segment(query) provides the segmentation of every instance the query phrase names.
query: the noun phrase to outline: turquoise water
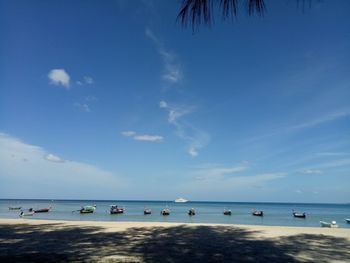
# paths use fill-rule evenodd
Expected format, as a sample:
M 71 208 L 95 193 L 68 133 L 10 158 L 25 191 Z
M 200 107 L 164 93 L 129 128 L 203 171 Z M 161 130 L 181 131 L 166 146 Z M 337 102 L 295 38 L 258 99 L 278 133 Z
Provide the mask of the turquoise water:
M 2 199 L 0 202 L 0 218 L 18 218 L 20 211 L 9 211 L 8 206 L 21 206 L 25 209 L 33 208 L 36 209 L 52 206 L 52 210 L 48 213 L 42 213 L 34 214 L 33 219 L 105 221 L 133 221 L 197 223 L 214 223 L 237 224 L 262 225 L 294 226 L 309 227 L 319 227 L 319 221 L 337 221 L 338 227 L 350 228 L 350 224 L 345 223 L 345 218 L 350 218 L 350 204 L 311 204 L 289 203 L 256 203 L 234 202 L 199 202 L 177 203 L 170 201 L 107 201 L 85 200 L 13 200 Z M 82 205 L 93 205 L 97 205 L 96 213 L 90 214 L 81 214 L 75 210 L 79 210 Z M 112 203 L 125 208 L 125 214 L 109 215 L 109 207 Z M 306 219 L 300 219 L 292 217 L 292 209 L 300 212 L 304 212 L 308 215 Z M 264 210 L 264 217 L 256 217 L 251 215 L 252 209 L 260 210 Z M 171 211 L 170 216 L 161 216 L 160 211 L 167 206 Z M 145 207 L 152 209 L 152 215 L 143 215 L 143 211 Z M 223 215 L 223 209 L 232 209 L 232 216 L 227 216 Z M 187 214 L 188 210 L 193 207 L 196 211 L 196 215 L 191 217 Z

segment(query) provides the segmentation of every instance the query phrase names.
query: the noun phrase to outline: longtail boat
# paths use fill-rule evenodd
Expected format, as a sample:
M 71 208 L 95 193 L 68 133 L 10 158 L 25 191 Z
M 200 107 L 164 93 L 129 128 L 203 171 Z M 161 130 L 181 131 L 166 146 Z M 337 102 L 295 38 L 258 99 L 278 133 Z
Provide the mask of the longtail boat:
M 165 216 L 170 215 L 170 209 L 166 208 L 162 210 L 161 210 L 160 214 L 161 212 L 161 215 Z
M 11 210 L 19 210 L 23 207 L 8 207 L 10 211 Z
M 261 216 L 262 217 L 264 213 L 262 212 L 264 211 L 258 211 L 254 210 L 253 212 L 252 210 L 252 215 L 255 216 Z
M 224 210 L 223 214 L 226 215 L 232 215 L 232 214 L 231 210 L 225 209 Z
M 124 213 L 124 208 L 119 207 L 116 205 L 111 205 L 110 208 L 110 214 L 120 214 Z
M 293 216 L 296 218 L 306 218 L 306 215 L 304 211 L 304 213 L 300 213 L 296 212 L 293 211 Z
M 145 208 L 144 211 L 144 215 L 148 215 L 152 213 L 151 210 L 152 209 L 149 209 Z
M 92 213 L 96 210 L 96 206 L 84 206 L 78 211 L 82 214 L 88 213 Z
M 36 213 L 40 213 L 49 212 L 51 208 L 50 206 L 49 208 L 45 208 L 34 210 L 32 210 Z
M 188 215 L 190 216 L 194 216 L 195 214 L 195 210 L 196 209 L 192 208 L 188 211 Z

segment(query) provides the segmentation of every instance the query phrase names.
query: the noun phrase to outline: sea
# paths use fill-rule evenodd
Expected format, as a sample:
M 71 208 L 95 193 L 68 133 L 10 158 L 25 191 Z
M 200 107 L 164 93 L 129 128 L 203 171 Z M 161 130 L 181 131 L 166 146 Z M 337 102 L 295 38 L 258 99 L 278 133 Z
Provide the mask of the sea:
M 24 212 L 31 208 L 36 209 L 52 207 L 49 213 L 37 213 L 30 217 L 31 219 L 93 221 L 108 221 L 119 222 L 123 221 L 146 222 L 163 222 L 196 223 L 234 224 L 251 225 L 282 226 L 315 227 L 320 227 L 320 221 L 330 222 L 335 220 L 340 228 L 350 228 L 350 224 L 346 223 L 345 218 L 350 218 L 350 204 L 278 203 L 248 202 L 196 202 L 192 201 L 185 203 L 176 203 L 173 201 L 141 201 L 119 200 L 44 200 L 0 199 L 0 218 L 12 219 L 19 218 L 20 210 L 9 210 L 9 206 L 21 206 Z M 91 214 L 80 214 L 78 210 L 84 205 L 96 205 L 96 211 Z M 116 214 L 112 215 L 109 213 L 110 205 L 117 205 L 125 209 L 124 214 Z M 293 210 L 306 213 L 306 219 L 294 218 L 292 214 Z M 252 210 L 261 210 L 265 213 L 263 217 L 252 216 Z M 165 208 L 169 208 L 171 212 L 169 216 L 161 216 L 160 211 Z M 143 215 L 144 208 L 152 209 L 152 215 Z M 196 214 L 193 216 L 188 216 L 188 209 L 195 208 Z M 231 216 L 223 214 L 224 209 L 229 209 L 233 212 Z

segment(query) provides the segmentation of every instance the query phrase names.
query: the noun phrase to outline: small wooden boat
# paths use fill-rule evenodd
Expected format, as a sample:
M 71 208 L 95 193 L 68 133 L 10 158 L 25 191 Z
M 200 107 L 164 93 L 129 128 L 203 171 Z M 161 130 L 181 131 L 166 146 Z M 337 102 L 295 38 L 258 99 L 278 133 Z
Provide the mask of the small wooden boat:
M 300 213 L 296 212 L 293 211 L 293 216 L 296 218 L 306 218 L 306 215 L 304 211 L 304 213 Z
M 148 215 L 151 214 L 151 209 L 149 209 L 145 208 L 144 211 L 144 215 Z
M 164 216 L 170 215 L 170 209 L 166 208 L 166 209 L 161 210 L 160 214 Z
M 24 211 L 21 211 L 20 215 L 18 216 L 22 217 L 29 216 L 33 216 L 35 212 L 33 211 L 29 211 L 31 212 L 24 213 Z
M 10 211 L 11 210 L 19 210 L 23 207 L 8 207 Z
M 350 219 L 345 219 L 347 223 L 349 223 L 350 225 Z
M 96 210 L 96 206 L 83 206 L 79 211 L 81 214 L 92 213 Z
M 252 215 L 254 216 L 258 216 L 262 217 L 264 213 L 262 212 L 264 211 L 258 211 L 254 210 L 253 212 L 252 210 Z
M 190 216 L 194 216 L 195 214 L 195 210 L 196 209 L 192 208 L 188 211 L 188 215 Z
M 336 221 L 333 221 L 330 223 L 324 221 L 320 221 L 320 223 L 321 227 L 336 228 L 338 228 L 338 224 L 337 226 Z
M 42 213 L 49 212 L 51 208 L 51 207 L 47 208 L 44 208 L 36 210 L 32 210 L 36 213 Z
M 124 213 L 124 208 L 120 207 L 119 207 L 116 205 L 111 205 L 110 210 L 110 214 L 120 214 Z
M 231 210 L 225 209 L 224 210 L 223 214 L 226 215 L 232 215 L 232 214 Z

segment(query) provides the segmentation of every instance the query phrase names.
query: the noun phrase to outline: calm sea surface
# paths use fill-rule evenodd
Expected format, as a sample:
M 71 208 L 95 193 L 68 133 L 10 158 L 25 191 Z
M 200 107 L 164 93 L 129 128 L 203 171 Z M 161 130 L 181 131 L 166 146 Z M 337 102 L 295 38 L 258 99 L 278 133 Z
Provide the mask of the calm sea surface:
M 198 202 L 176 203 L 169 201 L 108 201 L 86 200 L 16 200 L 0 199 L 0 218 L 18 218 L 20 211 L 9 211 L 8 206 L 22 206 L 24 210 L 31 208 L 37 209 L 52 206 L 52 210 L 48 213 L 39 213 L 29 218 L 38 219 L 61 220 L 115 221 L 170 222 L 193 223 L 214 223 L 237 224 L 290 226 L 312 227 L 319 226 L 319 221 L 331 221 L 335 220 L 340 227 L 345 228 L 350 228 L 350 224 L 346 223 L 345 218 L 350 218 L 350 204 L 311 204 L 289 203 L 257 203 L 235 202 Z M 81 214 L 75 210 L 79 209 L 84 205 L 96 205 L 97 208 L 94 214 Z M 109 207 L 112 203 L 125 208 L 125 214 L 109 215 Z M 299 219 L 292 216 L 293 209 L 299 212 L 305 212 L 307 216 L 306 219 Z M 264 217 L 256 217 L 251 215 L 252 209 L 260 210 L 264 210 Z M 160 211 L 167 206 L 171 211 L 170 216 L 161 216 Z M 152 215 L 143 215 L 143 211 L 145 207 L 152 209 Z M 188 210 L 193 207 L 196 211 L 196 215 L 191 217 L 187 214 Z M 233 215 L 229 216 L 223 215 L 223 209 L 231 209 Z

